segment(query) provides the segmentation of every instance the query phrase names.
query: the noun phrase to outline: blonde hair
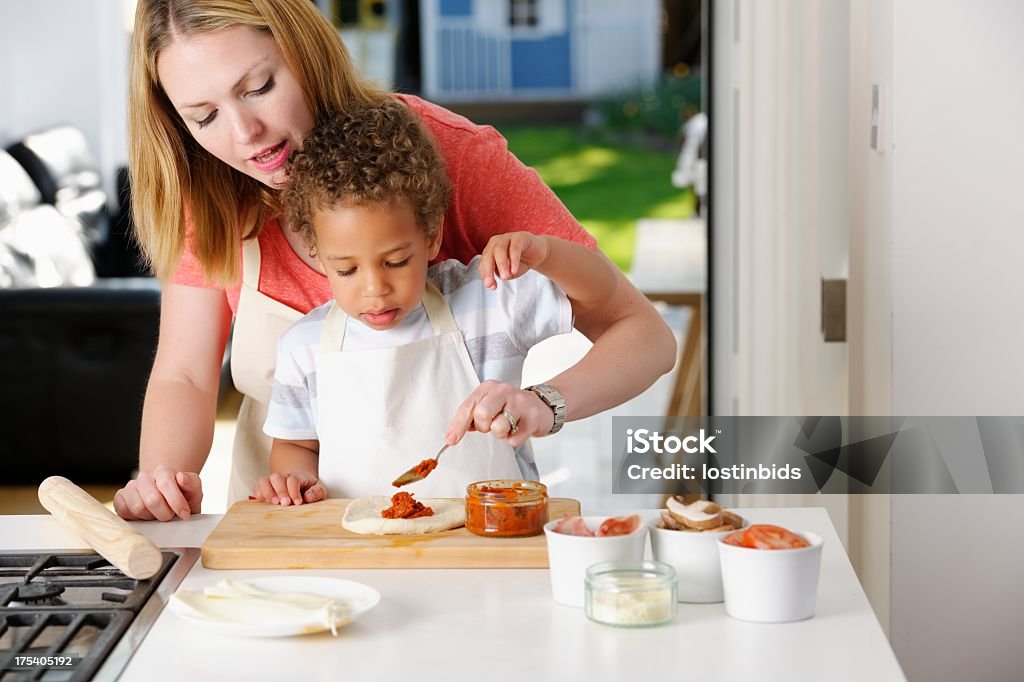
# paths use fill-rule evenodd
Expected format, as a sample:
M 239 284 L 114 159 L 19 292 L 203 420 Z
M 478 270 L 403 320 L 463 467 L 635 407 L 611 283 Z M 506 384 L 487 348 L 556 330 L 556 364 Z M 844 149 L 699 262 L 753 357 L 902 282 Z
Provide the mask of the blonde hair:
M 128 108 L 129 158 L 135 235 L 152 270 L 162 279 L 169 279 L 180 260 L 186 241 L 186 219 L 191 223 L 193 240 L 191 246 L 208 279 L 225 285 L 239 278 L 239 240 L 256 237 L 265 221 L 281 211 L 278 193 L 208 154 L 193 138 L 161 87 L 157 72 L 158 55 L 179 36 L 190 36 L 223 30 L 237 26 L 246 26 L 272 34 L 304 94 L 307 106 L 317 120 L 330 111 L 344 110 L 349 102 L 378 103 L 387 99 L 387 94 L 360 77 L 336 31 L 310 0 L 138 0 L 131 49 Z

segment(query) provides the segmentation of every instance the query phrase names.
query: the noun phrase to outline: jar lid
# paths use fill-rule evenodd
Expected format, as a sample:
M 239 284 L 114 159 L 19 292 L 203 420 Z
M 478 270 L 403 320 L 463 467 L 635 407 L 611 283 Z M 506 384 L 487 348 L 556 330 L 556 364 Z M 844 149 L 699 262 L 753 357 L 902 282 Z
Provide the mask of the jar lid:
M 590 588 L 602 591 L 623 592 L 638 592 L 663 589 L 676 583 L 676 573 L 673 567 L 662 562 L 629 560 L 631 561 L 614 561 L 595 564 L 587 568 L 585 582 Z
M 481 481 L 467 485 L 467 497 L 479 499 L 486 501 L 499 501 L 511 503 L 536 501 L 547 497 L 547 486 L 537 481 L 504 479 L 500 480 Z

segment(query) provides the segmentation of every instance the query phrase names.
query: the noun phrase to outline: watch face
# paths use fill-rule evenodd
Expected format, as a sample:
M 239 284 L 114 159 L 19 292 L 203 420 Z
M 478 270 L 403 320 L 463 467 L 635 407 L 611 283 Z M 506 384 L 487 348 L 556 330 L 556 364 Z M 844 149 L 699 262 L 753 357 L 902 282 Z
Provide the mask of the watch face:
M 555 404 L 561 400 L 561 396 L 549 386 L 544 385 L 534 387 L 537 393 L 542 399 L 546 403 L 551 407 L 555 407 Z

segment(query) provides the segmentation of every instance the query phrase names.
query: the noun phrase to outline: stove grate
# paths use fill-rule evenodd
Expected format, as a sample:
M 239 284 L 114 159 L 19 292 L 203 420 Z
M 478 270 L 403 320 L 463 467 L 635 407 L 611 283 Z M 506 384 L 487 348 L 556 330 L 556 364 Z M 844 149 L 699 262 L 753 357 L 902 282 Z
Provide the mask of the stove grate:
M 178 558 L 177 553 L 165 551 L 162 569 L 150 579 L 139 581 L 127 577 L 97 554 L 60 552 L 0 554 L 0 682 L 11 680 L 59 679 L 75 682 L 92 678 Z M 59 654 L 73 654 L 81 658 L 73 669 L 12 670 L 15 656 L 54 656 Z

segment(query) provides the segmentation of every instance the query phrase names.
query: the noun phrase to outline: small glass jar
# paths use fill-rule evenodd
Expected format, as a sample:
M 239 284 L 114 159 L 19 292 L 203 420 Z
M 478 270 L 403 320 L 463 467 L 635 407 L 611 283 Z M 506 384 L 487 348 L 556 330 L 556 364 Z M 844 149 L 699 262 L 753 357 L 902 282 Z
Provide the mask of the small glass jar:
M 466 508 L 466 528 L 474 534 L 491 537 L 523 537 L 541 534 L 548 519 L 548 499 L 546 486 L 538 482 L 526 480 L 490 480 L 471 484 L 467 487 Z
M 615 561 L 595 564 L 587 569 L 585 580 L 585 608 L 587 617 L 597 623 L 621 627 L 647 627 L 665 624 L 673 620 L 676 614 L 677 602 L 676 590 L 677 582 L 675 570 L 667 564 L 651 561 Z

